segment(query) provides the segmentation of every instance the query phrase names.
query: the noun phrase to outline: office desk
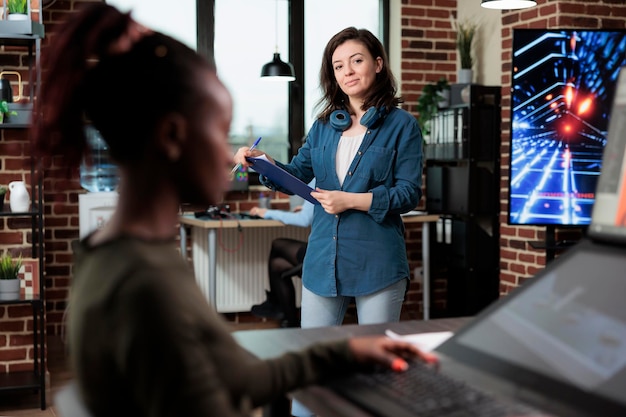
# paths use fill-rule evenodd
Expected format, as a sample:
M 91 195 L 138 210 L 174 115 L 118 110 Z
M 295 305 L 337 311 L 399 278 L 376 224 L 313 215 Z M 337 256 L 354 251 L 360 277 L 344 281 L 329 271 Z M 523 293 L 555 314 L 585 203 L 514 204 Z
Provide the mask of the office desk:
M 252 305 L 261 302 L 265 297 L 267 266 L 272 241 L 277 238 L 289 238 L 306 241 L 310 231 L 309 227 L 287 226 L 277 220 L 253 219 L 229 220 L 208 220 L 198 219 L 191 215 L 185 215 L 180 218 L 180 231 L 181 253 L 187 254 L 187 229 L 191 230 L 192 257 L 195 276 L 201 290 L 212 305 L 220 312 L 249 311 Z
M 253 245 L 243 245 L 240 251 L 241 258 L 237 259 L 233 256 L 227 258 L 232 262 L 246 263 L 252 260 L 246 256 L 255 251 L 256 257 L 260 256 L 263 263 L 261 271 L 266 271 L 266 264 L 269 253 L 269 246 L 274 238 L 281 237 L 287 237 L 306 241 L 310 229 L 293 226 L 287 226 L 278 221 L 261 219 L 247 220 L 209 220 L 197 219 L 191 214 L 187 214 L 180 217 L 180 231 L 181 253 L 186 255 L 187 228 L 191 228 L 192 236 L 194 271 L 199 284 L 209 302 L 221 312 L 238 311 L 248 311 L 250 306 L 242 306 L 234 302 L 232 309 L 222 307 L 218 301 L 218 246 L 217 237 L 220 230 L 230 231 L 232 235 L 240 226 L 242 231 L 263 230 L 264 239 L 260 239 Z M 424 320 L 429 320 L 430 299 L 429 224 L 438 220 L 441 216 L 434 214 L 418 214 L 401 217 L 405 224 L 422 223 L 422 246 L 423 278 L 422 283 Z M 258 285 L 265 285 L 264 281 L 259 280 Z M 251 271 L 237 271 L 244 274 Z
M 370 325 L 350 325 L 305 329 L 296 328 L 237 331 L 232 334 L 241 346 L 258 358 L 265 359 L 276 357 L 286 352 L 301 349 L 316 342 L 338 340 L 353 336 L 376 335 L 382 335 L 386 329 L 390 329 L 400 334 L 405 334 L 447 331 L 455 331 L 472 319 L 466 317 L 462 318 L 438 319 L 426 321 L 403 321 L 395 323 L 390 323 Z M 346 417 L 371 417 L 370 415 L 339 395 L 324 387 L 316 385 L 294 392 L 293 397 L 304 404 L 313 411 L 325 417 L 337 416 Z M 288 408 L 288 403 L 283 405 L 274 404 L 265 410 L 264 416 L 277 417 L 290 414 L 284 414 Z
M 436 214 L 419 214 L 417 215 L 408 215 L 402 216 L 403 221 L 405 224 L 418 223 L 422 223 L 422 282 L 423 320 L 429 320 L 430 302 L 430 264 L 429 227 L 430 223 L 436 222 L 440 219 L 440 215 Z

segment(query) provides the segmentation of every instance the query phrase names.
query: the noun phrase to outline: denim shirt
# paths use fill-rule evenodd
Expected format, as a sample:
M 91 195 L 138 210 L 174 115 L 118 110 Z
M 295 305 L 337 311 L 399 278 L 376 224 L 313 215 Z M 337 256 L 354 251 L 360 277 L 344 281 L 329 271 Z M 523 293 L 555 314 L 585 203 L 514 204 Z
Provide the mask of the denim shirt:
M 400 214 L 415 209 L 421 197 L 422 173 L 422 136 L 416 120 L 410 113 L 398 108 L 393 108 L 382 121 L 368 130 L 341 186 L 335 169 L 336 151 L 342 132 L 334 129 L 329 123 L 317 120 L 309 131 L 306 141 L 289 164 L 275 163 L 308 184 L 315 177 L 317 187 L 326 190 L 338 190 L 357 193 L 372 192 L 373 198 L 369 211 L 349 210 L 337 215 L 327 214 L 320 205 L 315 205 L 312 227 L 303 267 L 303 286 L 321 296 L 361 296 L 373 293 L 410 276 L 404 236 L 404 227 Z M 275 190 L 287 191 L 277 187 L 266 178 L 261 178 L 262 183 Z

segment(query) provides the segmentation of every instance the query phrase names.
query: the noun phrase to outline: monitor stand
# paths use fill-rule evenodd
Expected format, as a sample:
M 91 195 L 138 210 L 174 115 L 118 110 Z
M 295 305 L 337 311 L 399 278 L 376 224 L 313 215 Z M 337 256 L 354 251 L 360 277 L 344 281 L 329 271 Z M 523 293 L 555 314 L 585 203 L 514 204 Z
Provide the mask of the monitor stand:
M 546 249 L 546 265 L 555 258 L 557 251 L 563 251 L 579 242 L 578 240 L 570 239 L 556 240 L 556 227 L 553 225 L 547 225 L 546 228 L 545 241 L 530 241 L 528 242 L 531 247 L 535 249 Z

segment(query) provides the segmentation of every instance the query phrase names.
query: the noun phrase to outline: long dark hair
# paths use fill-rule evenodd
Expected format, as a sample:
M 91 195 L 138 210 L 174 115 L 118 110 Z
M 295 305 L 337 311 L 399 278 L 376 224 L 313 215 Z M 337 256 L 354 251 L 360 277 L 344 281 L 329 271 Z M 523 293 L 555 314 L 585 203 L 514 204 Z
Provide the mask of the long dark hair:
M 198 97 L 197 77 L 190 76 L 203 68 L 214 69 L 212 65 L 187 46 L 159 32 L 150 32 L 140 38 L 125 51 L 117 53 L 111 52 L 111 46 L 127 32 L 132 21 L 131 16 L 103 3 L 90 3 L 58 28 L 56 36 L 42 54 L 43 79 L 34 114 L 32 142 L 35 153 L 40 156 L 61 156 L 68 167 L 77 166 L 85 149 L 85 119 L 89 120 L 108 143 L 112 157 L 119 163 L 127 163 L 138 159 L 152 137 L 153 130 L 161 117 L 169 112 L 191 112 Z
M 397 92 L 396 81 L 390 69 L 387 55 L 381 42 L 368 29 L 358 29 L 354 27 L 348 27 L 332 37 L 327 44 L 324 51 L 320 73 L 320 84 L 323 94 L 317 105 L 321 110 L 317 118 L 326 121 L 334 110 L 346 108 L 347 97 L 340 88 L 335 78 L 332 60 L 332 55 L 338 47 L 347 41 L 354 40 L 363 44 L 368 50 L 374 59 L 381 56 L 384 66 L 378 75 L 362 106 L 364 110 L 374 106 L 380 109 L 384 108 L 388 110 L 402 102 L 401 98 L 396 96 Z

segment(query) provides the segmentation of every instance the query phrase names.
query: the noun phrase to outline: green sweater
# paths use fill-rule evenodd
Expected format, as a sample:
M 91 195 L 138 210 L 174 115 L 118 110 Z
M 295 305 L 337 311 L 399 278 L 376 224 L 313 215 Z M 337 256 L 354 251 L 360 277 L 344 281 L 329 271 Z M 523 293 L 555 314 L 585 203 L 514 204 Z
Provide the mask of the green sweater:
M 126 416 L 203 416 L 246 416 L 253 409 L 268 402 L 289 391 L 354 369 L 355 365 L 346 342 L 315 345 L 304 351 L 287 354 L 272 360 L 258 360 L 240 347 L 232 337 L 226 324 L 207 302 L 195 283 L 192 271 L 180 255 L 172 241 L 155 242 L 124 237 L 95 247 L 89 247 L 84 240 L 74 246 L 75 266 L 70 298 L 68 327 L 70 358 L 83 398 L 95 417 Z

